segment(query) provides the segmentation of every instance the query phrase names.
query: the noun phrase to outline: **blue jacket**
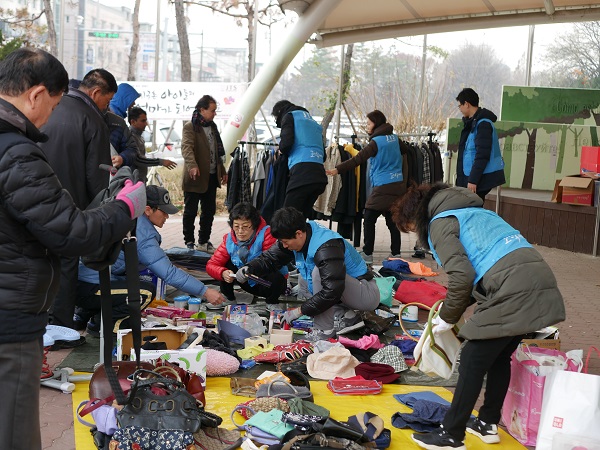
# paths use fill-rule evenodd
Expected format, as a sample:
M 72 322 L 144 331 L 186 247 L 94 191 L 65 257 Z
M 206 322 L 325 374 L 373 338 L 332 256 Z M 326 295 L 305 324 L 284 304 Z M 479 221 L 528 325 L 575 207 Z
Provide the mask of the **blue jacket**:
M 377 154 L 370 159 L 370 178 L 372 186 L 378 186 L 403 181 L 402 162 L 402 155 L 400 149 L 398 138 L 395 134 L 390 134 L 383 136 L 377 136 L 373 138 L 377 145 Z
M 138 256 L 140 265 L 139 270 L 148 269 L 168 284 L 191 295 L 201 298 L 207 290 L 206 286 L 200 281 L 173 265 L 164 251 L 160 246 L 162 238 L 154 226 L 146 216 L 142 215 L 137 221 L 136 231 Z M 111 268 L 111 280 L 122 280 L 126 279 L 124 254 L 122 250 L 117 260 Z M 79 281 L 95 284 L 99 284 L 98 272 L 88 268 L 80 262 L 79 267 Z

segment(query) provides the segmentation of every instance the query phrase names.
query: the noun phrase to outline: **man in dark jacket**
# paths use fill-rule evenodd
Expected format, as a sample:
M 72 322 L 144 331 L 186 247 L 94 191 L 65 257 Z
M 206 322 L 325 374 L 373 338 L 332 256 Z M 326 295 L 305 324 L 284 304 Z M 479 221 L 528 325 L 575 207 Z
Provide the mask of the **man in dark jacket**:
M 275 104 L 272 111 L 277 127 L 281 128 L 279 147 L 279 151 L 287 157 L 289 172 L 289 178 L 286 190 L 286 194 L 283 206 L 288 207 L 294 207 L 303 213 L 305 217 L 309 219 L 313 217 L 313 206 L 320 194 L 324 192 L 327 182 L 327 177 L 323 164 L 325 156 L 322 133 L 322 127 L 314 120 L 306 109 L 295 105 L 287 100 L 281 100 Z
M 457 175 L 456 186 L 467 188 L 483 199 L 492 189 L 505 183 L 504 166 L 496 130 L 493 122 L 497 121 L 497 116 L 492 112 L 484 108 L 479 108 L 479 96 L 472 88 L 465 88 L 458 95 L 456 99 L 459 103 L 458 107 L 462 114 L 464 126 L 460 136 L 457 166 Z
M 64 97 L 42 130 L 50 138 L 42 146 L 49 163 L 63 186 L 70 193 L 78 209 L 85 209 L 97 194 L 108 186 L 109 176 L 107 172 L 99 169 L 99 164 L 112 165 L 110 153 L 109 130 L 105 122 L 105 113 L 110 101 L 117 90 L 117 84 L 114 76 L 104 69 L 94 69 L 84 77 L 78 89 L 71 89 Z M 78 257 L 64 256 L 61 260 L 61 278 L 60 289 L 51 312 L 51 322 L 56 325 L 74 328 L 73 320 L 76 298 Z M 67 344 L 71 346 L 84 343 L 84 337 L 78 341 Z
M 117 199 L 91 211 L 81 211 L 63 188 L 36 142 L 45 141 L 48 137 L 38 130 L 47 120 L 67 89 L 68 75 L 61 63 L 49 53 L 39 49 L 22 48 L 8 55 L 0 64 L 0 224 L 0 354 L 0 378 L 3 384 L 3 396 L 0 411 L 0 441 L 5 449 L 20 450 L 41 448 L 39 417 L 39 393 L 43 356 L 43 338 L 48 320 L 48 310 L 58 290 L 59 255 L 77 256 L 106 244 L 120 240 L 134 224 L 132 220 L 143 212 L 142 208 L 134 209 L 131 201 L 118 195 Z M 141 182 L 138 186 L 124 188 L 135 202 L 145 204 L 145 191 Z M 63 153 L 70 149 L 64 146 Z
M 337 233 L 324 227 L 313 221 L 307 221 L 300 211 L 291 207 L 285 207 L 275 213 L 271 222 L 271 234 L 279 240 L 270 249 L 240 268 L 236 274 L 237 281 L 241 284 L 247 282 L 249 273 L 259 276 L 276 271 L 294 260 L 302 279 L 306 280 L 311 297 L 300 307 L 286 311 L 283 319 L 289 323 L 303 315 L 314 316 L 314 326 L 312 331 L 303 338 L 310 341 L 333 338 L 364 326 L 355 310 L 374 310 L 379 304 L 380 294 L 372 273 L 354 247 Z

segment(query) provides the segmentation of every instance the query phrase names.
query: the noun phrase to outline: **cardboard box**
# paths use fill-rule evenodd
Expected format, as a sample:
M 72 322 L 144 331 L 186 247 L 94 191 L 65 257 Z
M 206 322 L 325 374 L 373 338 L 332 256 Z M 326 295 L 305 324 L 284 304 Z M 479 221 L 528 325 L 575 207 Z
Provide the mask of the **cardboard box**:
M 142 343 L 145 336 L 156 336 L 158 341 L 165 342 L 168 349 L 176 349 L 187 339 L 187 327 L 183 326 L 179 327 L 146 328 L 142 328 Z M 133 337 L 130 329 L 121 329 L 123 330 L 118 330 L 116 346 L 117 350 L 117 360 L 129 360 L 132 352 L 133 344 Z
M 270 335 L 270 343 L 274 345 L 281 345 L 290 344 L 293 339 L 293 330 L 281 330 L 273 329 Z
M 163 359 L 176 364 L 185 369 L 201 376 L 204 381 L 202 386 L 206 387 L 206 376 L 207 350 L 200 346 L 189 349 L 175 350 L 141 350 L 140 355 L 140 361 L 150 361 L 159 359 Z M 131 348 L 131 360 L 135 360 L 135 352 Z
M 582 146 L 581 150 L 580 163 L 580 170 L 583 169 L 587 171 L 596 173 L 600 172 L 600 147 Z
M 559 186 L 562 187 L 562 203 L 577 205 L 586 205 L 590 206 L 593 205 L 594 187 L 594 180 L 587 177 L 583 177 L 576 175 L 578 176 L 569 176 L 562 179 Z
M 558 203 L 562 203 L 562 197 L 563 189 L 560 185 L 561 180 L 560 179 L 555 181 L 555 184 L 551 199 L 551 202 Z
M 550 349 L 560 350 L 560 339 L 523 339 L 521 342 L 528 345 L 528 346 L 535 347 Z

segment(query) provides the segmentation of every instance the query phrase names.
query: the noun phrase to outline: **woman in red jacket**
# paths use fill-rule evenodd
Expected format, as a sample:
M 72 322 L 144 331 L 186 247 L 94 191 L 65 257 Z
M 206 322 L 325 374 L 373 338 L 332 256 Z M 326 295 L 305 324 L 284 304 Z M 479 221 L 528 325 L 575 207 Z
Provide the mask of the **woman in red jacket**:
M 224 236 L 222 242 L 207 263 L 206 270 L 209 275 L 220 282 L 221 293 L 231 302 L 235 302 L 234 287 L 236 280 L 235 273 L 243 266 L 276 243 L 276 239 L 270 234 L 270 228 L 254 206 L 247 202 L 240 202 L 232 208 L 229 217 L 229 224 L 232 230 Z M 277 271 L 273 271 L 262 278 L 271 283 L 270 288 L 251 280 L 239 285 L 243 290 L 257 296 L 265 298 L 268 305 L 275 305 L 279 303 L 279 296 L 284 294 L 287 284 L 287 268 L 285 267 Z

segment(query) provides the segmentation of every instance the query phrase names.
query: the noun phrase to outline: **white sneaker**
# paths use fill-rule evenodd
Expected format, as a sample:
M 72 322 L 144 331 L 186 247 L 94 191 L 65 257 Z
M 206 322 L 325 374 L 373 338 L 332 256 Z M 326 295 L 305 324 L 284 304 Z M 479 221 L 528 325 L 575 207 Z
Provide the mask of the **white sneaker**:
M 204 252 L 211 254 L 214 253 L 215 249 L 211 242 L 209 240 L 209 242 L 202 244 L 197 244 L 196 246 L 196 250 Z

